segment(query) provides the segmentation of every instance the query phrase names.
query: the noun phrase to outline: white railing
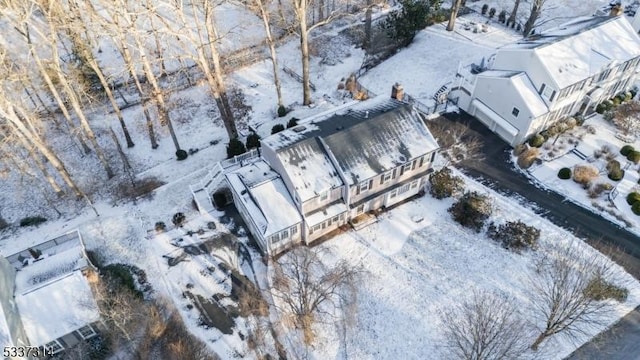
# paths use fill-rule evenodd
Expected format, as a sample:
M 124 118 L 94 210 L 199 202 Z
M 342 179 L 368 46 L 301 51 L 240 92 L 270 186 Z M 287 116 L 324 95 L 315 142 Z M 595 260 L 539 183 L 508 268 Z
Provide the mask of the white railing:
M 230 159 L 222 160 L 220 164 L 224 170 L 235 165 L 242 162 L 243 161 L 259 157 L 259 152 L 256 148 L 252 150 L 243 154 L 235 156 L 234 157 Z

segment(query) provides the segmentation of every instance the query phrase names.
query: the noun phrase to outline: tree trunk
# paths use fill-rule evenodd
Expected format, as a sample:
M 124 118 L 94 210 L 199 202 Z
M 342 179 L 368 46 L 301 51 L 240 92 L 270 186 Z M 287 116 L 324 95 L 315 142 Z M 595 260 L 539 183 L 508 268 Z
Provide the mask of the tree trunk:
M 307 0 L 295 0 L 300 5 L 296 11 L 298 14 L 300 37 L 301 58 L 302 64 L 303 92 L 303 105 L 310 105 L 312 101 L 310 83 L 309 65 L 308 29 L 306 19 L 306 4 Z
M 547 336 L 545 332 L 542 332 L 536 339 L 532 345 L 531 344 L 531 348 L 533 351 L 537 351 L 539 347 L 540 344 L 545 340 Z
M 524 26 L 523 35 L 525 37 L 529 36 L 534 27 L 537 20 L 541 13 L 543 3 L 539 0 L 534 0 L 532 6 L 532 8 L 531 13 Z
M 266 41 L 269 48 L 272 65 L 273 68 L 274 84 L 276 88 L 277 97 L 277 101 L 278 107 L 284 106 L 281 88 L 281 84 L 279 75 L 276 49 L 269 22 L 269 15 L 267 11 L 264 7 L 262 0 L 255 0 L 257 5 L 258 5 L 265 29 L 266 37 Z
M 455 23 L 457 16 L 459 10 L 461 6 L 462 0 L 452 0 L 452 6 L 451 10 L 448 24 L 446 30 L 449 31 L 453 31 L 454 29 Z
M 367 6 L 365 14 L 365 31 L 364 48 L 367 53 L 371 53 L 372 30 L 372 0 L 367 0 L 366 3 Z
M 515 24 L 517 13 L 520 3 L 521 0 L 515 0 L 513 9 L 507 21 L 507 26 L 509 26 L 509 24 Z

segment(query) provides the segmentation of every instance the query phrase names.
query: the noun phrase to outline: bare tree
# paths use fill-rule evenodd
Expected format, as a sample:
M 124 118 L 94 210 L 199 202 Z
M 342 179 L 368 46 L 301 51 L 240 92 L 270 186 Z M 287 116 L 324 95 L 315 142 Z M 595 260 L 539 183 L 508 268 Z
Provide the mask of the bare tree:
M 523 33 L 524 37 L 528 37 L 536 24 L 542 12 L 547 0 L 532 0 L 531 3 L 530 13 L 528 18 L 524 26 Z
M 451 351 L 452 358 L 468 360 L 496 360 L 517 359 L 521 357 L 528 348 L 526 326 L 517 309 L 513 304 L 513 299 L 503 295 L 477 291 L 473 293 L 472 297 L 457 305 L 448 307 L 441 312 L 440 316 L 443 326 L 447 344 Z
M 332 266 L 327 266 L 322 262 L 318 248 L 311 248 L 300 246 L 291 250 L 278 260 L 271 260 L 274 268 L 272 280 L 273 284 L 272 291 L 278 310 L 286 316 L 296 328 L 302 330 L 305 344 L 309 345 L 313 343 L 314 337 L 313 327 L 321 314 L 328 314 L 340 308 L 341 299 L 346 303 L 352 302 L 357 292 L 357 285 L 359 270 L 343 260 Z
M 520 5 L 521 0 L 514 0 L 514 6 L 506 23 L 507 27 L 508 26 L 511 24 L 512 28 L 515 25 L 517 13 Z
M 625 136 L 637 136 L 640 132 L 640 102 L 633 100 L 634 101 L 629 101 L 619 105 L 613 111 L 613 123 L 622 131 Z
M 440 154 L 450 163 L 457 163 L 463 161 L 479 161 L 483 159 L 484 155 L 482 149 L 484 145 L 484 141 L 478 136 L 471 131 L 468 123 L 464 124 L 450 121 L 442 117 L 440 117 L 432 121 L 427 122 L 429 129 L 437 140 L 440 146 Z
M 450 13 L 449 21 L 446 30 L 449 31 L 453 31 L 454 29 L 455 23 L 457 16 L 459 10 L 461 6 L 463 0 L 452 0 L 452 5 Z
M 310 65 L 309 42 L 309 34 L 317 27 L 325 25 L 342 15 L 341 13 L 333 12 L 322 20 L 317 22 L 309 27 L 307 22 L 308 12 L 310 10 L 311 0 L 292 0 L 294 12 L 298 26 L 298 31 L 300 39 L 300 43 L 302 70 L 303 88 L 303 104 L 308 105 L 312 103 L 310 80 Z
M 529 283 L 532 290 L 530 297 L 537 320 L 543 323 L 540 333 L 531 346 L 532 350 L 537 350 L 540 344 L 549 337 L 560 333 L 573 337 L 580 334 L 588 334 L 592 331 L 606 325 L 606 316 L 613 308 L 612 299 L 622 302 L 626 300 L 627 292 L 620 274 L 615 268 L 612 261 L 593 249 L 581 250 L 573 243 L 567 246 L 557 245 L 537 261 L 535 274 L 530 277 Z
M 284 106 L 281 88 L 281 84 L 279 75 L 279 71 L 277 58 L 277 54 L 275 46 L 275 40 L 273 37 L 270 22 L 269 24 L 270 16 L 269 12 L 264 5 L 263 0 L 254 0 L 255 5 L 257 8 L 262 19 L 265 30 L 265 37 L 267 44 L 269 48 L 271 60 L 273 68 L 274 84 L 276 88 L 277 100 L 278 107 Z

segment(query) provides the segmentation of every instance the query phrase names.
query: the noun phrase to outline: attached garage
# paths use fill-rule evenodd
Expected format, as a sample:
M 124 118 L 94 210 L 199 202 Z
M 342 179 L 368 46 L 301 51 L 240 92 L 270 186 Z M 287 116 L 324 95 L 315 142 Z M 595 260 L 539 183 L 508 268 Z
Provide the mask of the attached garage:
M 518 129 L 483 103 L 477 99 L 475 99 L 471 102 L 470 113 L 483 123 L 488 128 L 499 136 L 511 145 L 513 145 L 517 142 L 517 138 L 519 131 Z

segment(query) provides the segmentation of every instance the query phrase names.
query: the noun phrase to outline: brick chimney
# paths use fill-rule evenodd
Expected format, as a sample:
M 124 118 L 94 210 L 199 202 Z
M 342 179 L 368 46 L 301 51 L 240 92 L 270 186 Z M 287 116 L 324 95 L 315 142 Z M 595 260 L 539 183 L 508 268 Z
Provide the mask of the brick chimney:
M 402 101 L 404 97 L 404 91 L 403 87 L 399 83 L 395 83 L 392 87 L 391 98 L 395 99 L 399 101 Z
M 612 17 L 619 16 L 623 14 L 623 8 L 621 4 L 619 3 L 617 3 L 611 8 L 609 16 Z

